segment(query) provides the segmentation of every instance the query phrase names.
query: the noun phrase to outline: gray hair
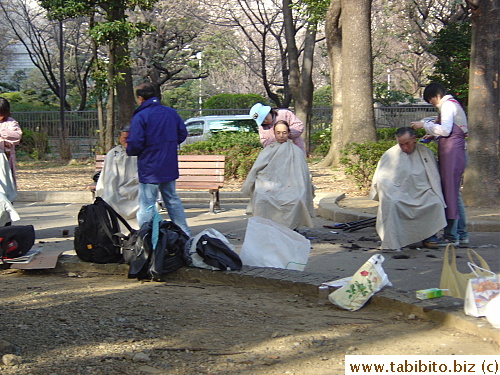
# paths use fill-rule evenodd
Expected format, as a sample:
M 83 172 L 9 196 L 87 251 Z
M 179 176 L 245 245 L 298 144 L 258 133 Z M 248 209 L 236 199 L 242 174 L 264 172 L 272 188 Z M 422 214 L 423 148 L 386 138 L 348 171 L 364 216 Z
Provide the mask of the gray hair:
M 414 137 L 415 136 L 415 132 L 414 131 L 411 127 L 401 127 L 397 129 L 395 133 L 396 137 L 397 138 L 398 138 L 406 134 L 409 134 L 410 137 Z

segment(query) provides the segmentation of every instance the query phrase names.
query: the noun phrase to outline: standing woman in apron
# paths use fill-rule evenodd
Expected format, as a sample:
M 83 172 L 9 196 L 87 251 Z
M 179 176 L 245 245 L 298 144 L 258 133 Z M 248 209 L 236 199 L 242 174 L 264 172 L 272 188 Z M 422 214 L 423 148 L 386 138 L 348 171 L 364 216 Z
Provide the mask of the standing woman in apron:
M 436 107 L 440 111 L 436 121 L 412 122 L 413 129 L 425 128 L 427 134 L 424 138 L 435 138 L 438 142 L 438 152 L 439 168 L 443 193 L 446 204 L 446 216 L 448 224 L 444 229 L 444 237 L 437 242 L 440 247 L 449 244 L 457 246 L 468 243 L 468 235 L 462 227 L 459 234 L 459 219 L 465 221 L 465 212 L 460 194 L 461 179 L 466 165 L 466 138 L 468 131 L 467 119 L 464 111 L 459 102 L 450 95 L 446 95 L 446 91 L 444 87 L 436 83 L 431 83 L 425 88 L 423 96 L 424 100 Z

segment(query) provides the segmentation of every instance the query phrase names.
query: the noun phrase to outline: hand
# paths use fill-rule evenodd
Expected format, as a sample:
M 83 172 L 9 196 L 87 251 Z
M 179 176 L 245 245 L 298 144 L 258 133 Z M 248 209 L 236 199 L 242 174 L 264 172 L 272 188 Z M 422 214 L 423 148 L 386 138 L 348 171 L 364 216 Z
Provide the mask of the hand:
M 420 129 L 424 127 L 424 123 L 423 122 L 419 122 L 415 121 L 416 122 L 411 122 L 411 128 L 414 129 Z

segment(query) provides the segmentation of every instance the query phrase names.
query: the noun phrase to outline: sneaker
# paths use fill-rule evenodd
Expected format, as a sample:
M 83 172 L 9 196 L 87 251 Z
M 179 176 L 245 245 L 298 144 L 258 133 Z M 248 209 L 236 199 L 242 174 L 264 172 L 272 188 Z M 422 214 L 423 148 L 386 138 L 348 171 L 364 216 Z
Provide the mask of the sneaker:
M 422 247 L 427 248 L 434 249 L 439 247 L 438 243 L 439 242 L 430 240 L 428 241 L 424 240 L 423 242 L 422 240 Z
M 459 240 L 459 247 L 467 247 L 469 243 L 469 239 L 468 238 L 464 238 Z
M 460 241 L 459 240 L 453 241 L 445 238 L 441 238 L 436 242 L 439 247 L 445 247 L 450 244 L 456 247 L 458 247 L 460 243 Z

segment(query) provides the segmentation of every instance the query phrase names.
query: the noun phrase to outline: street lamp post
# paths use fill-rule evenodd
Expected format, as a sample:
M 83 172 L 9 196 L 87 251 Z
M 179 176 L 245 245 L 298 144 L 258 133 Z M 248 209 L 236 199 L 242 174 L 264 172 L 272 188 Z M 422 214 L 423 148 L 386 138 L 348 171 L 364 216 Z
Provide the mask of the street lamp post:
M 198 59 L 199 67 L 199 76 L 200 74 L 199 83 L 199 98 L 198 102 L 199 106 L 199 114 L 201 117 L 202 113 L 202 80 L 201 76 L 202 60 L 202 52 L 200 51 L 201 52 L 197 52 L 196 57 Z

